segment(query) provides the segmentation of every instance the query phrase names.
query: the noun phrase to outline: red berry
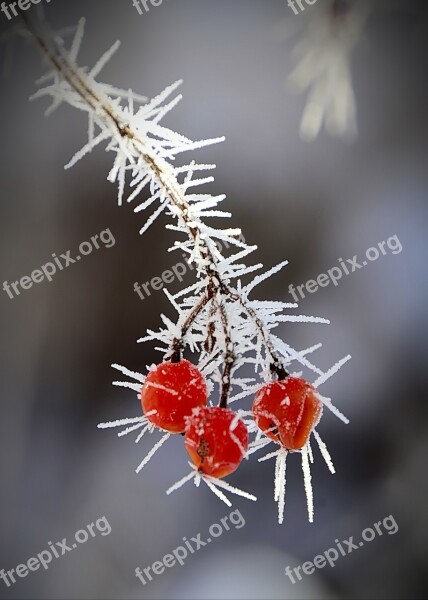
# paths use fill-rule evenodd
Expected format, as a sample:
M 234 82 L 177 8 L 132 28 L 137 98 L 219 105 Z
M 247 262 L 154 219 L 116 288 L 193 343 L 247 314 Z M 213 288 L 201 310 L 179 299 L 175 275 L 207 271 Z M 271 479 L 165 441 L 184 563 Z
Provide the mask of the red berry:
M 182 360 L 176 363 L 164 362 L 151 370 L 145 380 L 141 393 L 141 401 L 143 410 L 149 421 L 161 429 L 174 433 L 183 433 L 185 429 L 185 418 L 191 415 L 193 409 L 207 405 L 207 389 L 205 380 L 199 370 L 187 360 Z
M 312 431 L 318 422 L 322 412 L 322 403 L 318 398 L 316 389 L 304 379 L 292 377 L 287 377 L 286 379 L 272 382 L 266 385 L 257 393 L 253 405 L 253 412 L 257 425 L 269 437 L 289 450 L 299 450 L 306 444 Z
M 248 449 L 248 431 L 243 421 L 231 410 L 219 407 L 208 407 L 196 409 L 187 421 L 185 433 L 185 447 L 194 464 L 198 467 L 199 471 L 211 477 L 222 478 L 235 471 L 243 459 Z

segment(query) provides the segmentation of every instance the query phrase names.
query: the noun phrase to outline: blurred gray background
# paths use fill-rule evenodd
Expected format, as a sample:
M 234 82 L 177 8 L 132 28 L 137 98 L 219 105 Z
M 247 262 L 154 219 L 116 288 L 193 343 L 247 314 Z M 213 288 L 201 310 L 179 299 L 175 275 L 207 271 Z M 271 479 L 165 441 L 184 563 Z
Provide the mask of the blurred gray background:
M 95 234 L 109 227 L 118 242 L 112 249 L 102 249 L 13 300 L 1 291 L 0 568 L 10 569 L 105 514 L 113 530 L 109 536 L 99 536 L 8 589 L 0 580 L 1 598 L 163 598 L 424 598 L 428 595 L 427 434 L 427 248 L 428 23 L 425 2 L 376 3 L 352 63 L 359 115 L 359 137 L 353 144 L 321 134 L 313 143 L 302 142 L 297 131 L 306 98 L 290 94 L 285 85 L 301 20 L 280 0 L 167 0 L 141 17 L 128 0 L 53 1 L 48 7 L 47 18 L 55 28 L 73 24 L 83 15 L 88 21 L 81 62 L 90 66 L 115 39 L 123 40 L 120 51 L 100 79 L 151 96 L 181 77 L 184 100 L 166 120 L 169 127 L 196 139 L 226 134 L 227 143 L 198 153 L 197 158 L 218 164 L 214 192 L 228 194 L 227 207 L 248 241 L 259 245 L 258 258 L 268 266 L 288 257 L 291 266 L 260 289 L 259 298 L 289 299 L 288 284 L 298 285 L 395 234 L 404 246 L 401 254 L 390 254 L 302 301 L 301 312 L 329 317 L 332 325 L 286 325 L 280 333 L 299 349 L 322 340 L 316 363 L 325 368 L 349 351 L 354 359 L 323 389 L 352 421 L 347 427 L 328 414 L 320 427 L 338 471 L 331 477 L 320 458 L 314 466 L 315 524 L 308 525 L 299 460 L 289 461 L 286 523 L 278 527 L 272 494 L 273 463 L 246 462 L 230 481 L 260 497 L 257 505 L 238 498 L 234 503 L 246 520 L 246 527 L 232 531 L 145 587 L 134 577 L 135 566 L 147 567 L 180 544 L 183 536 L 192 537 L 231 512 L 205 488 L 196 491 L 190 484 L 169 498 L 163 491 L 188 471 L 185 452 L 179 439 L 172 439 L 138 477 L 133 471 L 154 441 L 149 437 L 136 446 L 132 439 L 96 430 L 97 422 L 140 414 L 134 393 L 112 387 L 114 361 L 140 371 L 160 357 L 151 346 L 135 344 L 148 328 L 158 328 L 160 311 L 174 316 L 161 290 L 142 302 L 133 290 L 134 281 L 144 283 L 177 262 L 166 250 L 173 238 L 160 221 L 141 239 L 137 233 L 144 217 L 116 205 L 116 189 L 106 181 L 111 159 L 100 149 L 69 172 L 62 167 L 85 140 L 86 122 L 78 112 L 64 107 L 47 120 L 43 117 L 45 102 L 28 103 L 36 78 L 44 72 L 35 49 L 18 40 L 1 85 L 0 207 L 1 281 L 14 281 Z M 396 536 L 385 535 L 293 586 L 283 572 L 286 565 L 296 566 L 353 534 L 358 540 L 362 530 L 392 513 L 400 528 Z M 280 40 L 281 20 L 297 28 L 296 34 Z M 2 33 L 11 26 L 1 14 Z

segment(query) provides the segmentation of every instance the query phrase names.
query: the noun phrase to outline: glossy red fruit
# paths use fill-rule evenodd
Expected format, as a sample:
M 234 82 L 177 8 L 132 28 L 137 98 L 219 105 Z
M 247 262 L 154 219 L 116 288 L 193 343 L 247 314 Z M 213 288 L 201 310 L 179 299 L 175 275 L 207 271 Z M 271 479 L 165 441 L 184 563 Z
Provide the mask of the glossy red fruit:
M 187 421 L 185 433 L 185 447 L 193 462 L 201 473 L 217 478 L 222 478 L 235 471 L 244 458 L 248 448 L 248 431 L 243 421 L 231 410 L 219 407 L 207 407 L 196 409 Z
M 299 450 L 306 444 L 311 433 L 321 417 L 323 404 L 319 399 L 315 388 L 302 378 L 288 377 L 286 379 L 272 382 L 266 385 L 257 393 L 253 405 L 253 414 L 258 427 L 269 437 L 289 450 Z
M 190 416 L 195 408 L 206 406 L 208 398 L 205 380 L 199 370 L 187 360 L 182 360 L 176 363 L 166 361 L 152 369 L 146 378 L 141 393 L 141 401 L 143 410 L 149 421 L 161 429 L 174 433 L 183 433 L 185 429 L 185 418 Z

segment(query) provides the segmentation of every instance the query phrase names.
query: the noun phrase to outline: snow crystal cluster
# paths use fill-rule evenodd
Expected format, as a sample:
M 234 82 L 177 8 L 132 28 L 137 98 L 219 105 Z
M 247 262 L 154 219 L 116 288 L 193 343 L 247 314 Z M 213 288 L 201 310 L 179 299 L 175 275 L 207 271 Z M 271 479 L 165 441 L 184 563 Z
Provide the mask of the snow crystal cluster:
M 307 29 L 293 50 L 294 69 L 288 79 L 293 88 L 300 92 L 309 92 L 301 123 L 300 131 L 303 138 L 309 140 L 316 138 L 324 124 L 330 135 L 353 137 L 357 134 L 356 102 L 352 82 L 352 77 L 350 64 L 353 52 L 360 39 L 362 30 L 369 12 L 369 3 L 365 0 L 359 0 L 352 3 L 341 0 L 330 0 L 321 4 L 309 12 Z

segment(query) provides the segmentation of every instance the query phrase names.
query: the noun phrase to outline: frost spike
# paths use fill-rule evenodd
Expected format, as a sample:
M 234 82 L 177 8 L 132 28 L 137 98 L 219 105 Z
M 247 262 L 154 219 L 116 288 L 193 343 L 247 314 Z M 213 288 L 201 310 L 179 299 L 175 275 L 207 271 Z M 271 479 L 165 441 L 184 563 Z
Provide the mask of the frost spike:
M 118 50 L 120 46 L 120 41 L 116 41 L 101 57 L 89 73 L 90 77 L 95 77 L 101 72 L 104 67 Z
M 288 454 L 286 450 L 281 449 L 277 457 L 277 461 L 278 465 L 276 468 L 277 480 L 275 481 L 276 487 L 275 496 L 277 500 L 278 504 L 278 520 L 279 524 L 282 524 L 284 520 L 285 503 L 286 481 L 286 462 Z
M 330 368 L 327 372 L 322 375 L 314 382 L 314 386 L 318 388 L 320 386 L 324 383 L 340 370 L 340 368 L 350 360 L 352 356 L 347 355 Z
M 122 437 L 130 433 L 139 429 L 144 426 L 145 426 L 145 422 L 142 422 L 135 425 L 133 425 L 118 433 L 118 437 Z
M 232 504 L 222 492 L 210 481 L 206 478 L 202 478 L 211 491 L 221 500 L 229 507 L 233 506 L 232 505 Z
M 142 469 L 150 460 L 157 451 L 169 438 L 171 434 L 170 433 L 166 433 L 153 447 L 136 469 L 136 471 L 137 475 Z
M 166 492 L 167 495 L 169 495 L 175 491 L 179 489 L 186 483 L 195 477 L 195 473 L 192 469 L 192 471 L 177 482 L 170 487 Z
M 333 474 L 336 472 L 330 455 L 326 445 L 322 440 L 317 431 L 315 429 L 313 433 L 319 447 L 321 453 L 325 461 L 330 472 Z
M 123 374 L 128 376 L 136 380 L 141 383 L 144 383 L 145 379 L 145 376 L 137 372 L 131 371 L 125 367 L 122 366 L 117 364 L 112 364 L 111 367 L 119 371 Z
M 131 389 L 138 393 L 141 391 L 141 384 L 133 383 L 129 382 L 113 381 L 112 384 L 113 385 L 117 387 L 121 387 Z
M 215 484 L 216 486 L 221 488 L 229 492 L 247 499 L 253 501 L 257 501 L 257 498 L 253 495 L 246 492 L 229 484 L 225 481 L 220 479 L 215 479 L 204 477 L 202 479 L 209 479 L 210 482 Z
M 288 265 L 288 261 L 283 261 L 276 266 L 272 268 L 267 272 L 256 277 L 254 279 L 251 283 L 244 288 L 245 294 L 248 296 L 251 291 L 258 285 L 273 275 L 277 273 L 286 266 Z
M 102 423 L 101 423 L 96 426 L 100 429 L 102 429 L 113 428 L 136 423 L 139 422 L 143 423 L 143 418 L 145 417 L 139 416 L 141 417 L 123 419 L 110 422 Z
M 312 523 L 314 514 L 313 499 L 313 493 L 311 481 L 312 478 L 311 475 L 309 459 L 307 445 L 301 451 L 302 468 L 304 480 L 304 485 L 306 496 L 309 522 Z

